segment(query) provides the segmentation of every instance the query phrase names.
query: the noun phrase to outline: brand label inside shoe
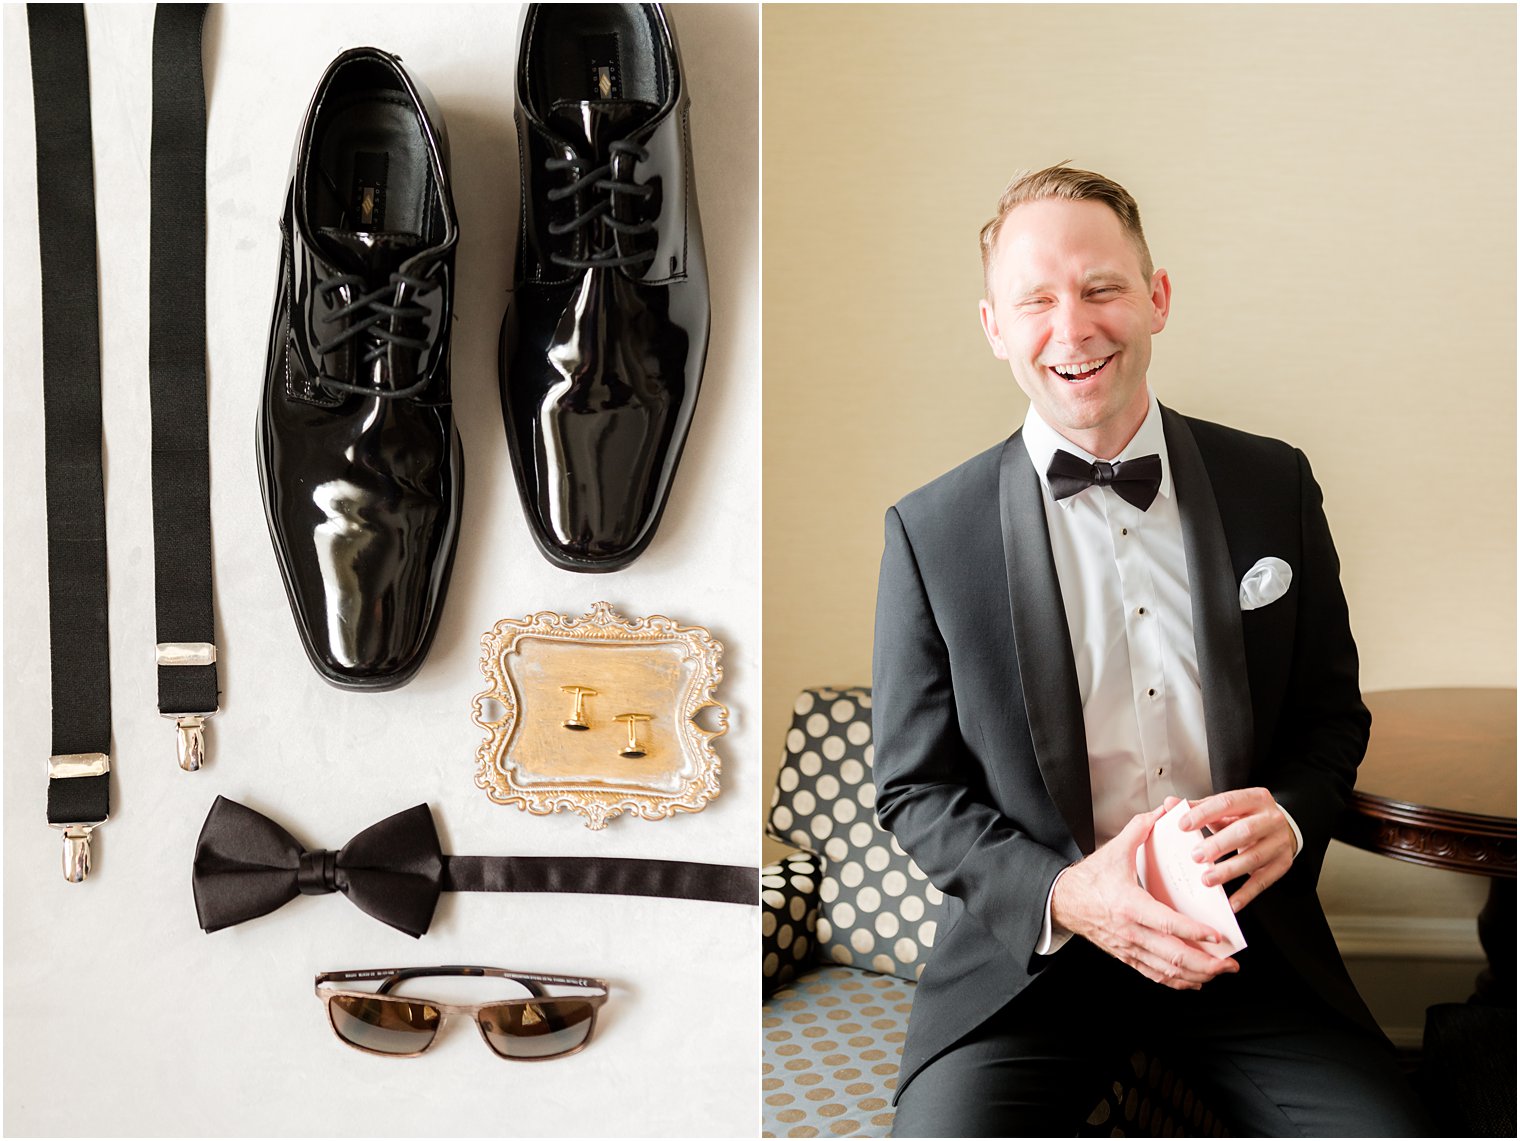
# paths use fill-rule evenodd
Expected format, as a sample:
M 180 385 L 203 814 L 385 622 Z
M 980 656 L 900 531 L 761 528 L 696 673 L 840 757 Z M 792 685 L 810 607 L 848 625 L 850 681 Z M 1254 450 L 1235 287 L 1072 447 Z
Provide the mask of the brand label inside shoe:
M 615 34 L 582 36 L 582 49 L 586 61 L 587 93 L 586 98 L 594 100 L 615 100 L 623 98 L 619 41 Z
M 350 216 L 354 219 L 353 226 L 355 230 L 368 231 L 384 229 L 387 179 L 389 156 L 387 152 L 374 152 L 358 151 L 354 156 L 353 182 L 350 200 Z

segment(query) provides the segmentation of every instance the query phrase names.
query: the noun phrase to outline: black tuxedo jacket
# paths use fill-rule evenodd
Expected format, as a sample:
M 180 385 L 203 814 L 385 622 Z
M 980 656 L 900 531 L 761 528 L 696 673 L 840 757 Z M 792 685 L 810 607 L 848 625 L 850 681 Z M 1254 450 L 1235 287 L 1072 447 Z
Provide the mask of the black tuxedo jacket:
M 909 495 L 888 512 L 877 608 L 873 674 L 874 767 L 880 819 L 950 902 L 949 914 L 916 990 L 899 1085 L 1023 991 L 1050 960 L 1034 954 L 1050 887 L 1057 873 L 1095 847 L 1090 780 L 1077 676 L 1042 503 L 1044 491 L 1018 434 Z M 1300 825 L 1304 843 L 1290 871 L 1240 914 L 1250 940 L 1269 939 L 1308 986 L 1347 1016 L 1377 1032 L 1340 959 L 1314 889 L 1334 822 L 1350 793 L 1372 720 L 1359 695 L 1357 656 L 1319 488 L 1302 453 L 1281 443 L 1160 410 L 1180 512 L 1214 790 L 1265 785 Z M 1237 595 L 1244 573 L 1266 555 L 1285 559 L 1294 574 L 1287 594 L 1262 608 L 1242 612 Z

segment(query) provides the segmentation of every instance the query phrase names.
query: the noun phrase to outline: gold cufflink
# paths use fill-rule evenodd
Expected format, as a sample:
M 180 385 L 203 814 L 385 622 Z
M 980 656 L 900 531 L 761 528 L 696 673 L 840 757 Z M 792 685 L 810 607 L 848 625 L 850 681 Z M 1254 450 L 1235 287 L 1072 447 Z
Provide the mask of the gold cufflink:
M 580 731 L 587 731 L 590 727 L 584 716 L 584 696 L 598 696 L 597 691 L 589 688 L 577 685 L 560 686 L 563 692 L 573 693 L 575 698 L 571 717 L 562 723 L 565 729 Z
M 650 715 L 638 713 L 626 713 L 615 716 L 615 720 L 628 723 L 628 745 L 619 751 L 619 755 L 628 758 L 641 758 L 645 756 L 646 752 L 639 742 L 637 735 L 637 727 L 640 722 L 647 722 L 653 720 Z

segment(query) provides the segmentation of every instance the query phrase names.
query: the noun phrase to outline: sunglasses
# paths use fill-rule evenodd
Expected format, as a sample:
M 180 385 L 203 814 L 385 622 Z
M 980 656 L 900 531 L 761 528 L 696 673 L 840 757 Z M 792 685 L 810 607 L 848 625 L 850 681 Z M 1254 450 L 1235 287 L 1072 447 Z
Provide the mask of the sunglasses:
M 487 967 L 446 966 L 429 968 L 379 969 L 323 973 L 316 976 L 316 995 L 323 999 L 332 1029 L 343 1043 L 368 1053 L 394 1057 L 416 1057 L 434 1044 L 445 1016 L 471 1015 L 488 1047 L 501 1058 L 523 1061 L 538 1061 L 567 1056 L 584 1048 L 592 1035 L 598 1010 L 608 997 L 608 984 L 600 979 L 535 974 Z M 475 1004 L 452 1004 L 387 993 L 404 980 L 424 977 L 492 977 L 512 980 L 528 992 L 528 997 L 499 999 Z M 339 984 L 381 979 L 381 985 L 373 991 L 347 989 Z M 567 995 L 549 993 L 548 988 L 576 988 L 583 993 Z

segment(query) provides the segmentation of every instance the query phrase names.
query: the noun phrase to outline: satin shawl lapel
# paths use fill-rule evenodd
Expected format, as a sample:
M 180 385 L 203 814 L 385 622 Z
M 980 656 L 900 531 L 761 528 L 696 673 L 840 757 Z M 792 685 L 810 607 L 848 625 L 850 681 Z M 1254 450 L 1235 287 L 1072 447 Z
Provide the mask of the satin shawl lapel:
M 1211 481 L 1190 428 L 1181 416 L 1163 407 L 1161 412 L 1175 494 L 1178 501 L 1192 607 L 1194 634 L 1202 691 L 1212 781 L 1216 793 L 1245 786 L 1250 776 L 1252 755 L 1253 720 L 1237 582 Z
M 1041 484 L 1018 432 L 1003 446 L 999 486 L 1001 524 L 1017 658 L 1028 724 L 1043 782 L 1083 854 L 1095 849 L 1091 790 L 1083 713 L 1062 597 L 1050 547 Z

